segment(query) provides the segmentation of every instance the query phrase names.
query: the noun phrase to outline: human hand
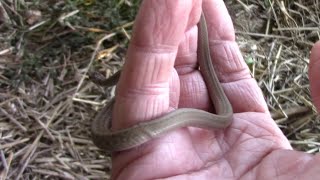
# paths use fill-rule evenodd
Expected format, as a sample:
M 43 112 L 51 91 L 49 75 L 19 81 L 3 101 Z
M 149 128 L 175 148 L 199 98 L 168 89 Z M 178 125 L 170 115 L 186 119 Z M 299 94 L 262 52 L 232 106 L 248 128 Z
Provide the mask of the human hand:
M 113 129 L 119 129 L 131 126 L 139 122 L 146 121 L 167 113 L 175 109 L 185 107 L 201 109 L 211 111 L 212 107 L 205 83 L 197 67 L 197 23 L 203 10 L 207 20 L 212 60 L 219 78 L 235 112 L 232 125 L 223 130 L 205 130 L 191 127 L 178 129 L 133 149 L 113 154 L 112 178 L 117 179 L 155 179 L 159 178 L 178 179 L 259 179 L 267 179 L 283 177 L 291 179 L 303 170 L 299 166 L 308 163 L 312 156 L 308 155 L 301 156 L 299 152 L 293 151 L 288 141 L 271 118 L 262 94 L 256 82 L 251 76 L 248 68 L 244 62 L 238 47 L 235 42 L 235 35 L 230 17 L 222 0 L 205 0 L 201 8 L 201 0 L 165 0 L 161 1 L 153 0 L 144 1 L 137 17 L 131 43 L 128 50 L 127 57 L 117 88 L 116 101 L 113 114 Z

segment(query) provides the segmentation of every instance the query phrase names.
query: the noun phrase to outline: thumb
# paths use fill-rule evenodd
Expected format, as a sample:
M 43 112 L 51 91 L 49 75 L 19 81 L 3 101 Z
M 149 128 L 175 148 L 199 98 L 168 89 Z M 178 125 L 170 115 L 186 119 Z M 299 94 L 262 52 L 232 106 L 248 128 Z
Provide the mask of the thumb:
M 309 67 L 309 74 L 310 86 L 311 96 L 314 104 L 319 112 L 320 110 L 320 68 L 320 41 L 318 41 L 313 47 L 311 51 Z

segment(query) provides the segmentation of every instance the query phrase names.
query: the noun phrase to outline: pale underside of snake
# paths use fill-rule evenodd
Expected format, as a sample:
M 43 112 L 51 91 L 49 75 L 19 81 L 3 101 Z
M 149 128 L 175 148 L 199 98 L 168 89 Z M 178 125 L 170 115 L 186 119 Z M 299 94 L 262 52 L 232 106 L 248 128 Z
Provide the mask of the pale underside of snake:
M 99 111 L 92 123 L 91 132 L 92 130 L 92 139 L 95 145 L 107 151 L 120 151 L 129 149 L 138 146 L 167 132 L 179 128 L 191 126 L 213 130 L 226 128 L 227 126 L 231 124 L 233 117 L 233 112 L 231 104 L 226 96 L 214 69 L 210 55 L 208 35 L 206 21 L 204 16 L 202 13 L 198 27 L 198 54 L 199 68 L 207 86 L 209 95 L 211 100 L 214 105 L 216 114 L 213 114 L 202 110 L 190 108 L 181 108 L 170 112 L 165 115 L 149 121 L 137 124 L 131 127 L 114 131 L 112 129 L 112 110 L 115 100 L 114 98 Z M 108 79 L 96 83 L 107 87 L 116 85 L 121 73 L 120 71 Z

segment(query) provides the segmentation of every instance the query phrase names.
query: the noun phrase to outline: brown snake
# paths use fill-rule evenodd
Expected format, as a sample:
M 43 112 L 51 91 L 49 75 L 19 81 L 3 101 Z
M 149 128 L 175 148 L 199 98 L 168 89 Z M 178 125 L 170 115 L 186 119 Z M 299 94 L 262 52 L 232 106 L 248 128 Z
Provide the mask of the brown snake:
M 200 70 L 208 88 L 208 92 L 217 114 L 214 114 L 201 110 L 189 108 L 181 108 L 173 111 L 163 116 L 146 122 L 140 123 L 128 128 L 115 131 L 111 131 L 112 109 L 115 101 L 114 98 L 102 109 L 98 113 L 94 119 L 91 127 L 93 142 L 100 148 L 110 151 L 120 151 L 132 148 L 142 144 L 152 139 L 175 129 L 183 127 L 191 126 L 209 129 L 219 129 L 227 127 L 232 121 L 233 112 L 231 104 L 226 96 L 214 70 L 211 60 L 209 48 L 208 35 L 206 21 L 202 13 L 198 26 L 199 30 L 198 35 L 198 57 Z M 106 86 L 112 86 L 116 84 L 120 75 L 120 71 L 113 76 L 105 81 L 97 81 L 98 84 Z

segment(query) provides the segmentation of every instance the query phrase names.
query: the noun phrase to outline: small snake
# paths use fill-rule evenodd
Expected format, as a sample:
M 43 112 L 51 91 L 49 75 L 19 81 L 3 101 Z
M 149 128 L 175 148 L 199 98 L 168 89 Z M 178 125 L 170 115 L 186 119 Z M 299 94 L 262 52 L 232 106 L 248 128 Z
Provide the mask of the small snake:
M 208 88 L 208 92 L 217 114 L 214 114 L 201 110 L 189 108 L 181 108 L 173 111 L 161 117 L 151 120 L 147 122 L 139 123 L 131 127 L 115 131 L 111 131 L 112 110 L 115 100 L 114 98 L 100 110 L 94 119 L 91 128 L 93 141 L 96 146 L 108 151 L 120 151 L 132 148 L 142 144 L 152 139 L 175 129 L 183 127 L 191 126 L 208 129 L 219 129 L 224 128 L 231 124 L 232 120 L 233 112 L 231 104 L 226 96 L 214 70 L 210 55 L 206 21 L 204 16 L 202 13 L 198 26 L 199 30 L 198 35 L 199 38 L 198 43 L 198 55 L 200 70 Z M 100 85 L 108 86 L 112 86 L 116 84 L 120 76 L 120 71 L 107 80 L 96 80 L 95 82 Z M 92 76 L 96 76 L 93 73 Z

